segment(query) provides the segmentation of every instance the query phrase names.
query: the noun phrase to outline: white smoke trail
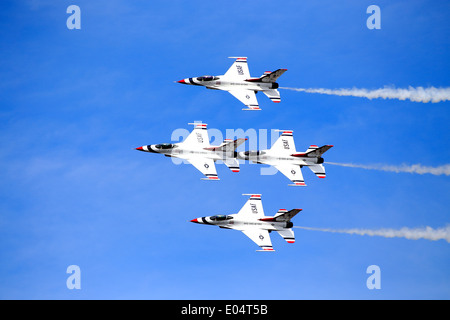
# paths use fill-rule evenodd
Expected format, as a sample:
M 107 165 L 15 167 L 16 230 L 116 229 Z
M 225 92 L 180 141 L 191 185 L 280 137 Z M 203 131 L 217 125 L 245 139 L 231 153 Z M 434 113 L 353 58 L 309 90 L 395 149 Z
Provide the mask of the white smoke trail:
M 284 89 L 310 93 L 315 93 L 331 95 L 345 96 L 364 97 L 370 99 L 379 98 L 404 100 L 408 99 L 414 102 L 419 102 L 426 103 L 430 102 L 435 103 L 443 101 L 450 101 L 450 88 L 440 88 L 430 87 L 426 88 L 420 87 L 415 88 L 410 86 L 406 89 L 386 87 L 373 90 L 353 88 L 351 89 L 335 89 L 313 88 L 300 88 L 280 87 L 280 89 Z
M 403 164 L 398 166 L 392 165 L 380 165 L 382 164 L 367 165 L 347 163 L 343 163 L 325 162 L 328 164 L 349 167 L 383 171 L 394 172 L 398 173 L 403 172 L 421 174 L 443 175 L 450 176 L 450 164 L 447 164 L 436 167 L 424 166 L 420 164 L 416 164 L 410 165 Z
M 428 226 L 421 228 L 416 228 L 412 229 L 404 227 L 400 229 L 374 229 L 376 230 L 368 229 L 339 229 L 321 228 L 317 228 L 294 226 L 297 228 L 308 230 L 317 231 L 337 233 L 353 234 L 362 235 L 375 236 L 379 236 L 387 238 L 392 238 L 396 237 L 409 239 L 412 240 L 425 239 L 434 241 L 439 240 L 445 240 L 450 244 L 450 225 L 440 228 L 434 229 Z

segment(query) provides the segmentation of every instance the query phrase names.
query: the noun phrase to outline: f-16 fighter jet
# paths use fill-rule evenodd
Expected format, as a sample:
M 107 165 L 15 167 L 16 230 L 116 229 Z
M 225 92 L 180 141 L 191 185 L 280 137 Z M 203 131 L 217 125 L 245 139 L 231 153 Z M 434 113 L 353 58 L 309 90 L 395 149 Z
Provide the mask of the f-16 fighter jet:
M 304 152 L 297 152 L 295 146 L 293 136 L 293 131 L 289 130 L 276 130 L 282 132 L 281 135 L 269 150 L 239 152 L 238 157 L 245 160 L 249 160 L 255 163 L 266 164 L 273 166 L 293 182 L 290 186 L 306 186 L 303 177 L 301 169 L 305 165 L 315 173 L 317 177 L 322 178 L 326 177 L 324 166 L 322 164 L 324 160 L 321 155 L 334 146 L 330 145 L 326 145 L 319 147 L 316 145 L 312 145 Z
M 289 211 L 285 209 L 281 209 L 272 217 L 264 215 L 261 198 L 261 194 L 243 194 L 250 195 L 249 199 L 237 214 L 225 215 L 217 215 L 193 219 L 191 222 L 219 226 L 220 228 L 233 229 L 241 231 L 263 249 L 257 251 L 274 251 L 272 245 L 269 233 L 276 230 L 288 243 L 295 243 L 295 237 L 292 229 L 293 224 L 290 220 L 303 209 L 293 209 Z
M 261 91 L 275 103 L 280 103 L 280 92 L 276 89 L 280 86 L 275 81 L 288 69 L 279 69 L 273 72 L 267 71 L 259 78 L 252 78 L 250 75 L 246 57 L 229 57 L 237 59 L 224 75 L 216 76 L 204 76 L 192 78 L 188 78 L 177 81 L 179 83 L 194 85 L 204 86 L 209 89 L 214 89 L 227 91 L 248 107 L 242 110 L 260 110 L 255 92 Z
M 153 145 L 146 145 L 136 148 L 136 150 L 155 153 L 160 153 L 170 157 L 174 157 L 186 160 L 207 177 L 201 180 L 220 180 L 217 175 L 215 164 L 215 160 L 222 160 L 228 167 L 231 171 L 236 172 L 240 171 L 239 163 L 236 157 L 235 149 L 247 139 L 241 139 L 232 140 L 228 139 L 224 140 L 222 144 L 215 146 L 210 145 L 207 129 L 207 124 L 201 123 L 188 123 L 194 125 L 194 129 L 184 141 L 180 143 L 165 143 Z

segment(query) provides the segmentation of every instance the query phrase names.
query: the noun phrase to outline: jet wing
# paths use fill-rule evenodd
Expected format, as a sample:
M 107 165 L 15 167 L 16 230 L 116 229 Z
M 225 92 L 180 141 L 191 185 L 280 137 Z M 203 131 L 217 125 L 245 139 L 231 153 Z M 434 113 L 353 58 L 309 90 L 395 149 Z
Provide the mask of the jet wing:
M 207 128 L 207 124 L 201 123 L 188 123 L 195 126 L 193 131 L 188 135 L 184 141 L 179 144 L 179 146 L 183 146 L 183 148 L 196 149 L 201 149 L 210 147 L 210 145 L 208 133 Z
M 296 149 L 294 140 L 293 135 L 293 131 L 289 130 L 277 130 L 283 132 L 280 136 L 275 142 L 270 149 L 270 151 L 272 151 L 276 154 L 282 156 L 287 156 L 296 153 Z
M 250 75 L 246 57 L 228 57 L 231 58 L 236 58 L 235 62 L 233 64 L 224 75 L 225 77 L 234 79 L 239 80 L 244 80 L 250 78 Z
M 202 157 L 197 157 L 193 157 L 185 158 L 181 158 L 186 160 L 207 177 L 201 179 L 205 180 L 220 180 L 218 177 L 215 165 L 214 160 Z
M 241 231 L 247 236 L 259 246 L 260 246 L 263 251 L 274 251 L 272 245 L 269 233 L 267 230 L 255 228 L 249 228 Z
M 229 90 L 228 92 L 233 95 L 233 96 L 239 100 L 249 108 L 242 110 L 261 110 L 259 107 L 257 99 L 254 91 L 252 90 L 240 89 L 237 89 L 233 90 Z
M 301 169 L 302 168 L 298 165 L 286 164 L 282 163 L 284 164 L 279 164 L 273 165 L 274 167 L 294 183 L 289 186 L 306 186 L 305 182 L 304 181 Z
M 238 213 L 241 217 L 247 216 L 255 218 L 260 218 L 264 217 L 264 213 L 260 194 L 251 194 L 250 193 L 250 197 L 248 200 L 240 210 Z M 249 194 L 245 194 L 245 195 L 249 195 Z

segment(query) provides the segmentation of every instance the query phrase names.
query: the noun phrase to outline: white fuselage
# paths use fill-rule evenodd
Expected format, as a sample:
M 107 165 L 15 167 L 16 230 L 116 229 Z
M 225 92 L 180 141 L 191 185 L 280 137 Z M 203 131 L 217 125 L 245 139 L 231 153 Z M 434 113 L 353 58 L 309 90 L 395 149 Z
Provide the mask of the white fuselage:
M 209 89 L 212 89 L 228 91 L 238 89 L 240 88 L 248 90 L 256 91 L 260 91 L 278 88 L 278 84 L 270 82 L 260 82 L 256 81 L 257 79 L 251 80 L 253 79 L 245 80 L 241 81 L 234 78 L 228 78 L 222 75 L 223 76 L 211 76 L 211 80 L 205 80 L 201 78 L 206 78 L 206 76 L 200 77 L 188 78 L 178 81 L 180 83 L 204 86 Z
M 249 228 L 253 228 L 271 231 L 280 231 L 285 230 L 292 227 L 292 222 L 263 221 L 260 219 L 245 218 L 241 217 L 237 214 L 232 214 L 230 215 L 222 215 L 210 216 L 198 218 L 191 220 L 191 222 L 210 225 L 215 225 L 223 228 L 239 230 L 244 230 Z M 265 217 L 261 219 L 267 218 L 270 219 L 270 217 Z
M 306 166 L 310 165 L 323 163 L 323 158 L 319 157 L 311 157 L 298 155 L 294 156 L 280 156 L 279 153 L 273 152 L 269 150 L 264 150 L 260 151 L 252 151 L 240 152 L 237 154 L 239 159 L 251 161 L 255 163 L 269 163 L 278 163 L 282 162 L 287 163 L 294 165 Z
M 214 160 L 224 160 L 234 157 L 234 152 L 216 151 L 212 150 L 196 149 L 192 149 L 184 148 L 179 144 L 158 144 L 154 145 L 150 145 L 142 146 L 142 151 L 164 154 L 165 156 L 172 157 L 186 158 L 192 156 L 197 156 Z

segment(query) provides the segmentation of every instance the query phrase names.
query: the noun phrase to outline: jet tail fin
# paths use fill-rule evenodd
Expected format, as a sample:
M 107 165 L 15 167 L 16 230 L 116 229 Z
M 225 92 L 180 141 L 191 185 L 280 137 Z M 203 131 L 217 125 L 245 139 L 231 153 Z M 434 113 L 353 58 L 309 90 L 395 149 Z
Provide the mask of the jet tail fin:
M 305 155 L 306 155 L 310 157 L 319 157 L 331 148 L 334 146 L 332 145 L 325 145 L 321 147 L 319 147 L 316 145 L 312 145 L 306 150 Z
M 269 82 L 273 83 L 288 69 L 278 69 L 274 71 L 273 72 L 267 71 L 258 79 L 262 82 Z
M 262 218 L 259 220 L 264 221 L 273 221 L 280 222 L 284 221 L 288 222 L 297 214 L 301 211 L 303 210 L 301 209 L 293 209 L 289 211 L 288 211 L 285 209 L 280 209 L 275 216 L 271 217 Z
M 238 146 L 239 146 L 247 140 L 249 140 L 246 138 L 239 138 L 235 140 L 227 139 L 224 140 L 221 145 L 217 146 L 213 146 L 205 148 L 203 149 L 208 150 L 218 151 L 229 152 L 234 152 Z
M 301 209 L 293 209 L 289 211 L 288 211 L 285 209 L 280 209 L 274 217 L 276 221 L 289 221 L 297 214 L 301 211 L 303 210 Z

